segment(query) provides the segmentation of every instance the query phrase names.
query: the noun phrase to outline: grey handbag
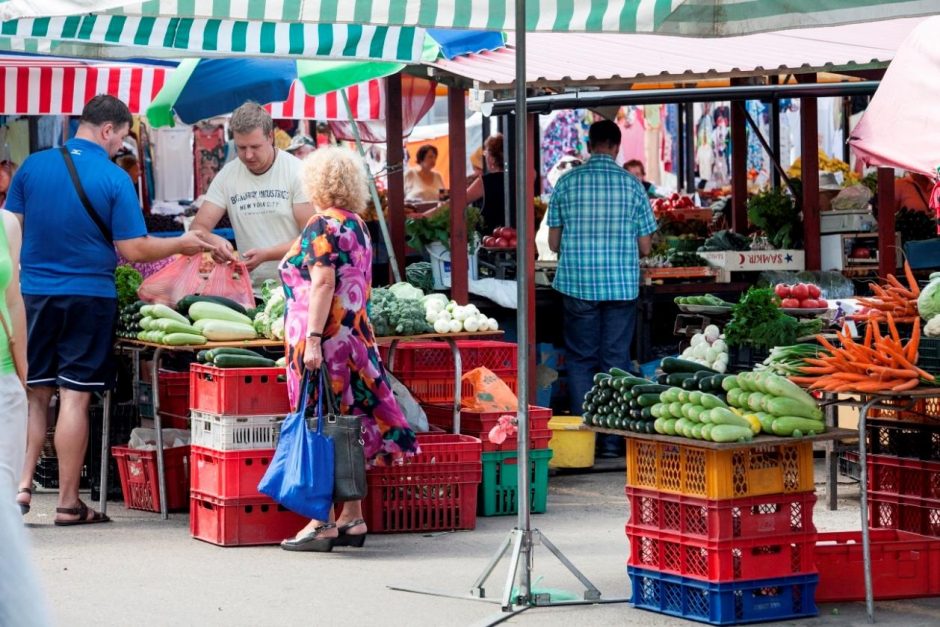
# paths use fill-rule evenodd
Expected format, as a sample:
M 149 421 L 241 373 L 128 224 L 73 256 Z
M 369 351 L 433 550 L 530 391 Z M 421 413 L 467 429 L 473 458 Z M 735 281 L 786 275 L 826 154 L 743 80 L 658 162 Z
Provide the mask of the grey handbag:
M 333 497 L 335 502 L 362 500 L 367 494 L 366 464 L 361 416 L 343 415 L 339 414 L 339 407 L 327 375 L 322 368 L 318 374 L 319 384 L 319 393 L 323 395 L 323 415 L 308 421 L 313 429 L 317 427 L 316 420 L 324 419 L 323 434 L 331 438 L 334 444 L 334 490 Z

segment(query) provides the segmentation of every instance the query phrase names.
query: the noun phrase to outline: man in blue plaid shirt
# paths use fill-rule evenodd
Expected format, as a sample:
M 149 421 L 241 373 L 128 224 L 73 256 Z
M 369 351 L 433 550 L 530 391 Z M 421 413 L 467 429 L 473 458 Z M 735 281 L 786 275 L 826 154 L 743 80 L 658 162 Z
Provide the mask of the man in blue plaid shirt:
M 620 128 L 613 122 L 605 120 L 592 124 L 589 131 L 589 147 L 592 156 L 585 164 L 568 172 L 560 178 L 551 197 L 548 210 L 549 247 L 559 254 L 559 263 L 553 287 L 562 293 L 565 316 L 564 331 L 572 413 L 580 413 L 584 396 L 591 387 L 594 374 L 615 367 L 627 370 L 631 367 L 630 347 L 634 334 L 636 303 L 639 292 L 639 258 L 650 254 L 652 236 L 657 227 L 647 195 L 640 181 L 616 164 L 615 158 L 619 151 L 621 138 Z M 616 457 L 623 455 L 623 440 L 615 436 L 602 436 L 597 443 L 601 457 Z

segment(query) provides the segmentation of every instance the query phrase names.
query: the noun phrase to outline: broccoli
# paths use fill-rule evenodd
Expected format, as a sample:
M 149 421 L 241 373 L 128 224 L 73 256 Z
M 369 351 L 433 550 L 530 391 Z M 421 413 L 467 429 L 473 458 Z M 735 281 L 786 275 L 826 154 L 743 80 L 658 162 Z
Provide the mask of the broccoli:
M 384 288 L 376 288 L 372 293 L 369 311 L 370 318 L 377 336 L 402 335 L 412 335 L 431 332 L 431 328 L 425 321 L 426 314 L 420 300 L 405 300 L 397 298 L 388 290 Z

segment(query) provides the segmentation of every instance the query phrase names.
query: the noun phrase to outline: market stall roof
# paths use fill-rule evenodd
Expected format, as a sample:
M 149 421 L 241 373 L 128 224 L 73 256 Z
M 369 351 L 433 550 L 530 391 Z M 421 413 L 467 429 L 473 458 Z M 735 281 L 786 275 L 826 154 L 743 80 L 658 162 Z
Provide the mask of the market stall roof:
M 649 82 L 672 82 L 745 76 L 879 69 L 886 67 L 907 35 L 926 18 L 907 18 L 878 22 L 821 28 L 784 31 L 719 39 L 690 39 L 658 35 L 626 34 L 535 33 L 527 35 L 527 81 L 531 86 L 564 89 L 578 83 L 602 86 Z M 448 74 L 459 82 L 491 90 L 509 89 L 515 78 L 515 48 L 510 44 L 506 48 L 426 63 L 433 79 L 443 81 Z
M 940 165 L 940 75 L 940 17 L 934 17 L 921 23 L 902 45 L 860 121 L 853 131 L 849 141 L 856 154 L 867 164 L 903 168 L 937 178 Z

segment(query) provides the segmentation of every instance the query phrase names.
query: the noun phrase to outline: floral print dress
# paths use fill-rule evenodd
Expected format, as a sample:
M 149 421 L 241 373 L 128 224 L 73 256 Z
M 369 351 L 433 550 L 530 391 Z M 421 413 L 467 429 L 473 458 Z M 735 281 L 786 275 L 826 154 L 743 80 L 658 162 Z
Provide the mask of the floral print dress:
M 390 465 L 419 451 L 416 437 L 398 405 L 380 359 L 367 309 L 371 291 L 372 246 L 366 225 L 355 213 L 333 207 L 314 215 L 280 264 L 279 270 L 286 297 L 285 331 L 288 388 L 291 405 L 296 411 L 299 403 L 301 378 L 304 370 L 303 358 L 308 327 L 309 296 L 311 288 L 310 264 L 335 269 L 335 289 L 322 340 L 323 356 L 342 414 L 363 415 L 365 457 L 370 465 Z M 309 390 L 309 398 L 316 399 L 315 383 Z M 308 411 L 315 411 L 315 401 L 308 404 Z

